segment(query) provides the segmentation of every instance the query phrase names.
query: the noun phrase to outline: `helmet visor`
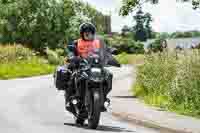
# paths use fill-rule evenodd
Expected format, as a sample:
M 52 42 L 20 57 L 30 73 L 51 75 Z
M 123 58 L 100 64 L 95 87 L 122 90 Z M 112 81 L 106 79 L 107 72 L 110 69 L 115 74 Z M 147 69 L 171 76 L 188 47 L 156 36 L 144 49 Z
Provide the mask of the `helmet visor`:
M 84 32 L 83 35 L 84 39 L 87 40 L 94 40 L 95 36 L 92 32 Z

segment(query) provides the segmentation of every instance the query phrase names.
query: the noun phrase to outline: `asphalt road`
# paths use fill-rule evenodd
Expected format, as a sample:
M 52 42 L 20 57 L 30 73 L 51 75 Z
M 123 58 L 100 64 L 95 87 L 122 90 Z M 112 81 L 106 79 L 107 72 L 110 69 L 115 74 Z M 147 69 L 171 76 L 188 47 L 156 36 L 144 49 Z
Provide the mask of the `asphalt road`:
M 64 105 L 63 92 L 59 92 L 54 88 L 52 76 L 43 76 L 41 77 L 37 77 L 31 78 L 2 81 L 0 79 L 0 133 L 116 133 L 121 132 L 126 133 L 130 132 L 141 133 L 154 133 L 159 132 L 152 129 L 146 128 L 124 122 L 112 116 L 111 113 L 103 113 L 101 117 L 100 124 L 97 130 L 91 130 L 86 127 L 82 128 L 75 126 L 73 116 L 64 110 Z M 129 81 L 127 79 L 131 79 L 130 70 L 126 67 L 121 68 L 112 68 L 115 77 L 114 84 L 122 84 L 127 85 Z M 114 86 L 113 90 L 117 91 L 117 86 Z

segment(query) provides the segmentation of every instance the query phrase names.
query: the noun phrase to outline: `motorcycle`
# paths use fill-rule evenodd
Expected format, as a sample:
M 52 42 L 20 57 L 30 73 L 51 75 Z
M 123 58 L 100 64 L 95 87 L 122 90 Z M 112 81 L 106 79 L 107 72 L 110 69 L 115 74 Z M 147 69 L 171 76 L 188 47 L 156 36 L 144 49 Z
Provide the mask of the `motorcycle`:
M 106 87 L 105 83 L 107 79 L 106 78 L 106 71 L 105 66 L 102 62 L 102 60 L 100 57 L 99 53 L 96 51 L 88 56 L 88 58 L 80 59 L 80 63 L 79 64 L 73 71 L 71 75 L 72 86 L 73 90 L 73 95 L 70 96 L 69 105 L 70 105 L 68 111 L 72 113 L 75 117 L 75 123 L 79 125 L 84 125 L 85 120 L 88 120 L 88 127 L 91 129 L 96 129 L 98 126 L 101 114 L 101 112 L 102 112 L 106 111 L 104 109 L 108 107 L 110 105 L 110 101 L 105 99 L 104 92 Z M 116 51 L 112 49 L 111 48 L 110 52 L 113 53 Z

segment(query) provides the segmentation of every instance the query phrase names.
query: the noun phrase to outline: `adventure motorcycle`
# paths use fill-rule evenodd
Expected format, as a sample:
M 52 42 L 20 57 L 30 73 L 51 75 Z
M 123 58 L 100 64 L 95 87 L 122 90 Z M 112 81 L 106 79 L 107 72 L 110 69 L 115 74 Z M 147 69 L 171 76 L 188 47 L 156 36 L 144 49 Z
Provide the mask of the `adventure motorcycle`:
M 75 117 L 75 123 L 79 125 L 83 125 L 86 119 L 87 121 L 88 119 L 88 127 L 91 129 L 96 129 L 98 126 L 101 114 L 101 112 L 102 112 L 106 111 L 104 109 L 108 107 L 110 105 L 110 101 L 106 98 L 105 93 L 107 85 L 108 75 L 106 74 L 107 70 L 104 68 L 105 66 L 102 62 L 102 60 L 99 54 L 98 50 L 97 50 L 91 54 L 86 58 L 82 58 L 80 59 L 80 63 L 76 64 L 77 65 L 70 73 L 70 79 L 67 79 L 71 82 L 70 85 L 72 89 L 73 87 L 72 93 L 70 96 L 67 110 L 72 113 Z M 110 52 L 114 53 L 114 50 Z M 59 87 L 61 88 L 65 87 L 64 86 L 64 84 L 63 87 Z

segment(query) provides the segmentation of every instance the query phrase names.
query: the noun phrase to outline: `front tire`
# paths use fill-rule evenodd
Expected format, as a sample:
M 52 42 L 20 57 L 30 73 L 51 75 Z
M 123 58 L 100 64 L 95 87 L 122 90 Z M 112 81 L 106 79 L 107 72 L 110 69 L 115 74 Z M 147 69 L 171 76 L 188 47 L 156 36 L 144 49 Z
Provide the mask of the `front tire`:
M 85 125 L 84 124 L 84 121 L 86 120 L 79 118 L 75 118 L 75 121 L 76 125 L 81 126 Z
M 90 110 L 88 122 L 88 127 L 91 129 L 96 129 L 98 126 L 100 118 L 101 112 L 101 96 L 99 91 L 94 91 L 92 95 L 91 96 L 90 105 L 89 109 L 90 107 L 89 111 Z

